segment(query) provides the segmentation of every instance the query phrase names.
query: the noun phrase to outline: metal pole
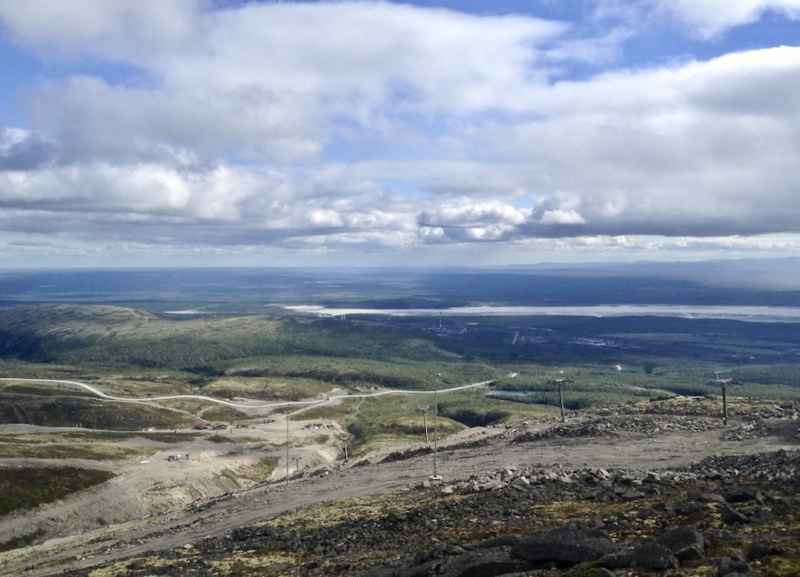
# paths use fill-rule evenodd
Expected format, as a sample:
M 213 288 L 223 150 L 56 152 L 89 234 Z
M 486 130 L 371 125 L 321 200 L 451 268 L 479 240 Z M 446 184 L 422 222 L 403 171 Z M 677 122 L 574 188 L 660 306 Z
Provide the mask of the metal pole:
M 287 488 L 289 484 L 289 445 L 290 441 L 289 428 L 289 412 L 286 415 L 286 479 L 285 481 Z
M 562 423 L 566 422 L 565 421 L 564 403 L 563 392 L 563 383 L 559 382 L 558 384 L 560 404 L 561 418 Z
M 434 477 L 438 476 L 438 458 L 437 454 L 438 450 L 438 379 L 437 381 L 437 386 L 435 390 L 434 415 Z
M 728 426 L 728 420 L 727 399 L 727 393 L 726 395 L 727 388 L 726 384 L 722 384 L 723 400 L 723 422 L 724 426 Z

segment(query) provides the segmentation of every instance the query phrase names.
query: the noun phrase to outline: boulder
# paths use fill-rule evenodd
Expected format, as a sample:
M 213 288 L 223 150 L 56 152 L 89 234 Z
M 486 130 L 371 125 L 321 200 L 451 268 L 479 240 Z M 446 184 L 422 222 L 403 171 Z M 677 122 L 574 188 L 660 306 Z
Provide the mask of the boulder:
M 485 551 L 472 551 L 459 556 L 439 569 L 440 573 L 443 577 L 493 577 L 522 572 L 530 568 L 530 564 L 522 560 L 509 557 L 508 553 L 503 551 L 489 550 Z
M 634 564 L 633 549 L 631 548 L 626 548 L 604 555 L 595 562 L 602 567 L 617 569 L 630 567 Z
M 747 554 L 747 560 L 754 561 L 762 559 L 768 556 L 776 555 L 780 555 L 784 553 L 785 549 L 770 543 L 754 543 L 749 547 Z
M 516 546 L 511 551 L 512 556 L 539 563 L 554 562 L 560 564 L 576 564 L 594 561 L 614 551 L 616 547 L 605 531 L 589 530 L 554 529 L 549 531 L 538 533 L 525 538 Z
M 675 513 L 687 517 L 698 516 L 706 512 L 708 505 L 698 501 L 690 501 L 688 500 L 675 503 L 674 508 Z
M 655 542 L 667 548 L 675 557 L 681 561 L 685 561 L 689 559 L 698 559 L 704 557 L 706 552 L 705 538 L 702 533 L 690 527 L 673 527 L 654 539 Z
M 766 504 L 766 499 L 759 489 L 749 486 L 741 486 L 731 491 L 726 492 L 723 496 L 728 503 L 742 503 L 754 501 L 762 505 Z
M 748 577 L 755 574 L 750 571 L 747 563 L 744 557 L 741 553 L 739 553 L 727 558 L 721 559 L 718 564 L 718 568 L 717 577 Z
M 722 522 L 729 525 L 743 525 L 748 523 L 749 519 L 743 514 L 737 511 L 728 505 L 722 505 L 720 513 Z
M 635 546 L 633 553 L 633 558 L 637 566 L 653 570 L 657 570 L 677 568 L 679 564 L 677 558 L 672 554 L 668 548 L 653 541 Z

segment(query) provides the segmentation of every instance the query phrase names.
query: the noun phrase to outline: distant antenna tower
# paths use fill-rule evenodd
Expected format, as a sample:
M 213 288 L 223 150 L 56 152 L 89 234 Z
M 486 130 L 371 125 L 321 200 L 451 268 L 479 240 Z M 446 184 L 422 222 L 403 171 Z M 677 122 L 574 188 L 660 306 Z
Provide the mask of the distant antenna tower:
M 728 425 L 727 393 L 727 387 L 732 386 L 741 385 L 741 383 L 733 377 L 732 371 L 726 372 L 731 376 L 728 378 L 721 378 L 720 376 L 721 372 L 713 371 L 714 379 L 710 380 L 707 384 L 721 387 L 723 395 L 723 421 L 724 427 Z

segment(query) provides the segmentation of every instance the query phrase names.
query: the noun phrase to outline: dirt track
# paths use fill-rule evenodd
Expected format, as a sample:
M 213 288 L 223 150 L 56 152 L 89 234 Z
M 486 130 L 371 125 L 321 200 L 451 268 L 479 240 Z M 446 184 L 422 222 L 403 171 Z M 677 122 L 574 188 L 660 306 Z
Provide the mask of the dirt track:
M 342 468 L 319 477 L 292 480 L 288 486 L 283 483 L 259 486 L 191 507 L 193 513 L 181 505 L 159 515 L 97 530 L 83 535 L 50 541 L 41 545 L 0 554 L 1 575 L 18 575 L 29 569 L 28 575 L 55 575 L 67 569 L 108 564 L 116 560 L 153 551 L 180 547 L 209 535 L 222 534 L 234 528 L 278 515 L 283 512 L 322 501 L 404 490 L 427 479 L 433 473 L 433 456 L 428 454 L 405 460 Z M 724 429 L 715 420 L 712 429 L 700 431 L 662 431 L 657 434 L 626 433 L 592 438 L 558 438 L 515 444 L 508 440 L 521 432 L 502 429 L 473 429 L 440 445 L 437 471 L 446 481 L 466 478 L 473 474 L 505 467 L 518 467 L 535 464 L 568 469 L 586 466 L 609 468 L 654 469 L 680 466 L 712 454 L 743 454 L 798 447 L 796 421 L 779 421 L 771 436 L 752 436 L 737 440 L 723 440 L 723 433 L 737 430 L 739 422 Z M 486 438 L 486 444 L 455 450 L 448 447 L 464 441 L 476 441 Z M 544 430 L 557 424 L 551 422 L 532 425 L 525 430 Z M 62 506 L 80 508 L 84 497 L 79 497 L 74 503 L 67 502 Z M 371 457 L 374 463 L 383 455 Z

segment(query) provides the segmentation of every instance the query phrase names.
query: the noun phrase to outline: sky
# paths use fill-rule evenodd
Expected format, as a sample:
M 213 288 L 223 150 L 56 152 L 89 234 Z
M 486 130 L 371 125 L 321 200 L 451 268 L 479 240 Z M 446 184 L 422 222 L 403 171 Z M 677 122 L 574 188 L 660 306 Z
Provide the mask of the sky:
M 413 1 L 57 0 L 0 0 L 0 267 L 487 265 L 800 256 L 800 0 L 579 0 Z

